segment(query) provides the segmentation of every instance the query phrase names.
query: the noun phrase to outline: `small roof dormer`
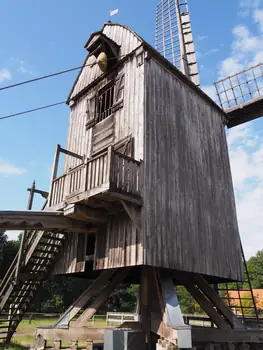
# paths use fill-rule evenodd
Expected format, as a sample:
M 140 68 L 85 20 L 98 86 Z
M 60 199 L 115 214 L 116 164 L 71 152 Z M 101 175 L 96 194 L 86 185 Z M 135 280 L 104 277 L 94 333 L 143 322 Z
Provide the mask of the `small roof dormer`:
M 103 72 L 110 71 L 113 66 L 117 63 L 119 58 L 120 46 L 101 32 L 96 32 L 91 35 L 85 47 L 89 53 L 90 56 L 95 56 L 98 65 Z

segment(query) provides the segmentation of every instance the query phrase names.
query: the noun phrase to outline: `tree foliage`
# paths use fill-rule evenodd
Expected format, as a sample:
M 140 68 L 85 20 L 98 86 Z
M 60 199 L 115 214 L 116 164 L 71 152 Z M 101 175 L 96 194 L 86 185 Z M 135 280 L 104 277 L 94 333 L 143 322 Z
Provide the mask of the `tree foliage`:
M 196 301 L 188 292 L 183 286 L 178 286 L 177 289 L 178 297 L 182 312 L 185 314 L 198 314 L 202 313 L 202 311 L 199 304 Z
M 247 265 L 253 289 L 254 288 L 263 288 L 263 250 L 261 250 L 257 252 L 255 256 L 251 257 L 247 262 Z
M 56 312 L 60 313 L 73 303 L 85 289 L 89 286 L 91 282 L 85 278 L 75 278 L 71 276 L 54 276 L 52 279 L 43 283 L 30 307 L 30 311 L 39 312 Z M 139 285 L 123 284 L 118 287 L 110 296 L 99 311 L 101 313 L 105 313 L 108 311 L 131 312 L 135 312 L 139 289 Z M 5 232 L 0 232 L 0 279 L 3 277 L 13 260 L 19 248 L 20 237 L 15 241 L 8 241 Z M 247 264 L 253 288 L 263 288 L 263 249 L 254 256 L 249 259 Z M 202 311 L 199 305 L 187 291 L 183 286 L 176 286 L 180 305 L 183 313 L 188 314 L 200 314 Z M 252 310 L 248 308 L 251 306 L 252 300 L 243 301 L 243 306 L 248 314 Z M 247 288 L 247 284 L 243 284 L 243 287 Z M 261 308 L 263 309 L 263 304 Z
M 4 232 L 0 232 L 0 279 L 2 279 L 14 259 L 19 247 L 19 242 L 17 241 L 9 241 L 7 240 L 7 236 Z

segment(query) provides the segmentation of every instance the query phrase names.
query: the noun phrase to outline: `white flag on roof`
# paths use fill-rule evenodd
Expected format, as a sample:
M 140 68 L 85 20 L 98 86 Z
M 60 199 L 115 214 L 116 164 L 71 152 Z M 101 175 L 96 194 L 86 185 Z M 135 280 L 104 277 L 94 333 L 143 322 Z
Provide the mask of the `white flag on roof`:
M 114 9 L 116 10 L 110 11 L 110 16 L 112 16 L 118 13 L 119 9 Z

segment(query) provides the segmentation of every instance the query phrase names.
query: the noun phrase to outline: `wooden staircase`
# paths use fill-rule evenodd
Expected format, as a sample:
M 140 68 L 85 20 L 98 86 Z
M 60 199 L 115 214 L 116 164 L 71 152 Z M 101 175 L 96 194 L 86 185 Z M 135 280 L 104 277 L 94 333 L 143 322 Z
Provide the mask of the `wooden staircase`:
M 31 231 L 26 233 L 26 242 L 21 263 L 19 260 L 19 252 L 17 255 L 6 274 L 0 285 L 0 342 L 9 343 L 13 335 L 25 312 L 26 312 L 43 280 L 47 278 L 62 247 L 65 237 L 64 232 Z

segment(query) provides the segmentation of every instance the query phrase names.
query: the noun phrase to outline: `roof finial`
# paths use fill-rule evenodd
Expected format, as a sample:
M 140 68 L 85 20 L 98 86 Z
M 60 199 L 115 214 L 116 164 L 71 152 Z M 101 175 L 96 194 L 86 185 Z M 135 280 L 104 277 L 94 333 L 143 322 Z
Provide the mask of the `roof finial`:
M 116 9 L 111 11 L 110 9 L 109 15 L 109 19 L 108 23 L 111 23 L 111 17 L 118 13 L 119 11 L 119 9 Z

